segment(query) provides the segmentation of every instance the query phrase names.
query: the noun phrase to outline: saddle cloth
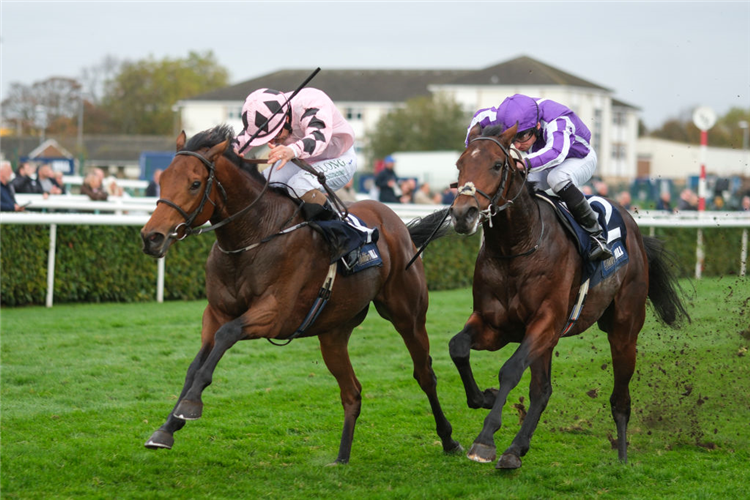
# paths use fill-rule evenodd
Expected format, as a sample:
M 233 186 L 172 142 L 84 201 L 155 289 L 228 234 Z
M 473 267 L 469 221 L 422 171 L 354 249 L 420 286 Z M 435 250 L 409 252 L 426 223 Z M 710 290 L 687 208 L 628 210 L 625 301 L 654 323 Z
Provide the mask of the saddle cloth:
M 321 233 L 331 249 L 331 264 L 339 260 L 339 271 L 346 276 L 374 266 L 383 264 L 376 244 L 379 238 L 379 232 L 377 228 L 368 228 L 362 220 L 352 214 L 348 214 L 344 220 L 323 220 L 313 221 L 309 224 Z
M 613 253 L 613 257 L 603 261 L 591 262 L 588 257 L 592 243 L 590 235 L 582 229 L 561 199 L 543 192 L 537 192 L 535 196 L 548 202 L 554 207 L 559 220 L 573 237 L 583 261 L 583 270 L 582 283 L 591 278 L 589 287 L 592 288 L 625 264 L 629 258 L 624 243 L 627 236 L 627 230 L 620 212 L 613 207 L 606 199 L 595 195 L 586 197 L 598 217 L 604 235 Z

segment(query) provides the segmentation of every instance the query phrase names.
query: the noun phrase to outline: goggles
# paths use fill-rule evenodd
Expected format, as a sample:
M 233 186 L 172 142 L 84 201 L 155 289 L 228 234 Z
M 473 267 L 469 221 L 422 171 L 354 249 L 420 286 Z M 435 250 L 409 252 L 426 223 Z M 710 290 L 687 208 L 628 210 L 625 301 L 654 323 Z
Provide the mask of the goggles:
M 514 137 L 513 142 L 524 142 L 528 140 L 534 135 L 535 135 L 536 129 L 537 128 L 533 128 L 517 133 Z

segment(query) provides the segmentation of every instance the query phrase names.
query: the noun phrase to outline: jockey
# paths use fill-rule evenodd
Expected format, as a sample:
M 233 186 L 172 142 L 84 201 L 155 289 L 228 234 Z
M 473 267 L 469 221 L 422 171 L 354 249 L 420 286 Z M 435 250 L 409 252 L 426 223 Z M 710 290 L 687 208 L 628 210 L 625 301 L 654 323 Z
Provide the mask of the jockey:
M 554 101 L 517 94 L 505 99 L 498 108 L 481 109 L 476 112 L 469 127 L 469 132 L 477 123 L 482 127 L 499 125 L 506 130 L 517 124 L 517 133 L 513 141 L 515 148 L 526 154 L 524 160 L 529 172 L 528 180 L 542 190 L 550 189 L 562 199 L 578 223 L 591 237 L 594 244 L 589 256 L 592 261 L 605 260 L 613 255 L 603 235 L 597 216 L 578 187 L 592 178 L 597 165 L 597 155 L 590 145 L 591 133 L 584 123 L 568 108 Z
M 309 163 L 315 171 L 324 173 L 329 188 L 335 191 L 343 187 L 352 179 L 357 168 L 357 161 L 354 146 L 354 131 L 338 110 L 330 98 L 322 91 L 312 88 L 304 88 L 290 101 L 291 92 L 285 93 L 271 89 L 263 88 L 253 92 L 247 97 L 242 110 L 244 129 L 234 140 L 235 151 L 241 155 L 247 147 L 256 147 L 268 144 L 270 151 L 268 158 L 272 165 L 263 172 L 267 179 L 271 177 L 273 184 L 279 183 L 285 185 L 290 195 L 299 198 L 304 202 L 318 204 L 331 211 L 322 186 L 316 177 L 290 162 L 296 158 L 303 159 Z M 249 139 L 259 132 L 251 142 Z

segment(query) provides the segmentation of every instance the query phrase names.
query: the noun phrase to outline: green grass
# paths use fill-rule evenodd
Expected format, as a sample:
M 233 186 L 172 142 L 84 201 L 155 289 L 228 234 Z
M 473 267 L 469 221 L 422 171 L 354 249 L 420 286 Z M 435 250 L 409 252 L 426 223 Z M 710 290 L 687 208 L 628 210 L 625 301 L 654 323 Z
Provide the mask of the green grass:
M 613 381 L 607 337 L 596 329 L 560 342 L 553 363 L 553 394 L 521 469 L 510 472 L 442 453 L 426 399 L 412 378 L 411 360 L 398 334 L 373 312 L 352 337 L 350 351 L 354 368 L 363 386 L 363 403 L 349 466 L 326 466 L 336 457 L 343 418 L 336 383 L 323 364 L 316 339 L 299 340 L 280 348 L 263 341 L 240 342 L 219 363 L 212 385 L 204 392 L 204 416 L 176 433 L 174 450 L 147 451 L 142 444 L 168 415 L 182 386 L 185 371 L 198 350 L 202 302 L 79 305 L 1 310 L 1 498 L 470 498 L 669 498 L 734 498 L 746 495 L 750 472 L 750 352 L 750 283 L 737 277 L 697 281 L 695 298 L 688 304 L 694 323 L 677 332 L 658 325 L 651 314 L 640 338 L 637 371 L 631 386 L 633 404 L 628 465 L 620 464 L 608 436 L 615 433 L 608 402 Z M 468 410 L 460 380 L 448 354 L 447 342 L 463 325 L 471 310 L 471 291 L 432 292 L 428 324 L 442 405 L 454 428 L 454 436 L 467 449 L 480 430 L 486 410 Z M 506 448 L 519 428 L 518 402 L 528 407 L 528 373 L 506 403 L 503 427 L 495 436 L 499 452 Z M 498 353 L 472 352 L 472 362 L 480 387 L 497 386 L 497 371 L 515 348 L 512 344 Z

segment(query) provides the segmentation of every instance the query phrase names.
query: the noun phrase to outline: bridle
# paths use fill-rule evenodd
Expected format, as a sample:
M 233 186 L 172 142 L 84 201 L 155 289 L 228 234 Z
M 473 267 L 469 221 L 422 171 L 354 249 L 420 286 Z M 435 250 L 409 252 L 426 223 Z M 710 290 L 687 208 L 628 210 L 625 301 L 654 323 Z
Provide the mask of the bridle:
M 184 211 L 180 206 L 170 200 L 163 198 L 158 199 L 156 204 L 163 203 L 171 207 L 180 213 L 185 220 L 177 225 L 168 237 L 179 241 L 184 239 L 188 236 L 194 234 L 198 235 L 206 232 L 213 231 L 227 224 L 236 218 L 249 210 L 258 202 L 270 183 L 267 181 L 258 196 L 252 203 L 241 210 L 217 223 L 205 228 L 194 229 L 192 225 L 196 218 L 202 211 L 206 203 L 209 202 L 215 207 L 216 205 L 210 197 L 214 182 L 218 187 L 220 193 L 225 204 L 227 203 L 227 196 L 224 188 L 215 176 L 215 164 L 199 153 L 185 150 L 176 152 L 176 156 L 190 156 L 198 158 L 204 165 L 207 169 L 209 173 L 205 186 L 203 196 L 197 208 L 189 214 Z M 179 229 L 184 226 L 184 232 L 182 236 L 179 236 Z
M 500 185 L 492 196 L 479 189 L 470 181 L 457 188 L 457 196 L 464 195 L 473 197 L 479 206 L 479 201 L 476 196 L 477 193 L 481 195 L 490 201 L 488 208 L 478 213 L 483 221 L 488 219 L 490 227 L 492 227 L 492 217 L 511 206 L 521 193 L 525 186 L 526 179 L 528 178 L 528 167 L 524 161 L 523 178 L 524 182 L 520 184 L 519 189 L 512 198 L 508 198 L 505 193 L 506 189 L 509 189 L 508 181 L 516 175 L 517 169 L 511 168 L 510 161 L 511 155 L 509 150 L 494 137 L 479 136 L 471 140 L 469 144 L 477 141 L 484 140 L 491 141 L 500 147 L 505 156 L 504 161 L 502 166 L 503 174 Z M 505 201 L 500 205 L 497 205 L 501 199 Z M 511 148 L 511 151 L 517 152 L 517 150 Z

